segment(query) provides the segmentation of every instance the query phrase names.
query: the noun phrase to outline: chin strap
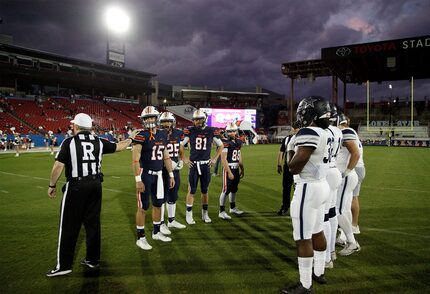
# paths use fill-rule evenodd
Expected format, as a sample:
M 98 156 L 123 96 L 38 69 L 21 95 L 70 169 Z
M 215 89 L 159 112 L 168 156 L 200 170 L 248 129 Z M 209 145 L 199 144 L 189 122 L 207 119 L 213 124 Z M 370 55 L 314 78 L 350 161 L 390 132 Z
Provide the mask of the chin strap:
M 149 140 L 155 140 L 155 138 L 152 131 L 152 128 L 149 128 L 150 136 L 149 135 Z

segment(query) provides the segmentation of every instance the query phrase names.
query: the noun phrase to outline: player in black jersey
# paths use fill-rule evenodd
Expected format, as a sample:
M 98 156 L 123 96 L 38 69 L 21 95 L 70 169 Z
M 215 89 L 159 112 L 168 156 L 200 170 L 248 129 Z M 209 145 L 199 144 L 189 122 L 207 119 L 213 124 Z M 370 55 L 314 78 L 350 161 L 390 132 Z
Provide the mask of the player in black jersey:
M 186 203 L 186 222 L 191 225 L 196 223 L 193 218 L 192 209 L 194 201 L 194 195 L 196 192 L 199 179 L 202 199 L 202 220 L 206 223 L 211 223 L 211 220 L 208 214 L 208 189 L 211 177 L 210 168 L 211 165 L 215 164 L 222 151 L 222 142 L 219 136 L 219 131 L 215 128 L 206 126 L 207 114 L 200 109 L 198 109 L 193 114 L 193 120 L 194 126 L 188 128 L 184 130 L 185 139 L 181 143 L 183 146 L 189 142 L 191 149 L 189 158 L 183 154 L 183 161 L 190 168 L 188 181 L 189 185 Z M 217 153 L 211 160 L 211 151 L 212 141 L 217 145 Z
M 160 127 L 167 131 L 167 150 L 172 161 L 172 165 L 175 182 L 175 186 L 170 189 L 168 185 L 169 175 L 165 166 L 163 169 L 164 189 L 165 195 L 165 202 L 167 202 L 168 222 L 167 227 L 164 223 L 164 211 L 165 203 L 163 203 L 161 210 L 161 230 L 163 234 L 170 232 L 169 228 L 183 229 L 187 227 L 175 220 L 176 208 L 176 203 L 178 199 L 178 192 L 180 185 L 180 170 L 183 166 L 183 161 L 178 158 L 184 152 L 183 147 L 180 143 L 184 138 L 184 133 L 179 129 L 175 128 L 176 120 L 173 114 L 169 112 L 163 112 L 159 118 Z
M 146 240 L 144 227 L 145 223 L 146 213 L 149 207 L 151 198 L 152 206 L 152 214 L 153 228 L 152 239 L 170 243 L 171 238 L 165 235 L 160 231 L 161 221 L 161 207 L 164 201 L 164 186 L 162 174 L 163 162 L 169 174 L 169 187 L 173 188 L 175 184 L 171 160 L 166 147 L 167 143 L 167 130 L 157 129 L 157 122 L 159 113 L 154 106 L 148 106 L 144 108 L 140 117 L 143 122 L 144 129 L 140 131 L 133 141 L 133 170 L 135 174 L 138 205 L 136 216 L 136 222 L 137 238 L 136 245 L 142 249 L 147 250 L 153 249 Z
M 230 205 L 230 213 L 241 215 L 243 212 L 236 207 L 236 194 L 240 180 L 244 175 L 244 168 L 241 153 L 241 147 L 243 143 L 237 136 L 238 126 L 234 123 L 230 123 L 225 127 L 226 134 L 226 138 L 223 142 L 224 147 L 221 156 L 221 160 L 223 168 L 223 185 L 219 200 L 220 206 L 219 217 L 223 219 L 232 219 L 225 211 L 225 204 L 226 196 L 229 195 Z

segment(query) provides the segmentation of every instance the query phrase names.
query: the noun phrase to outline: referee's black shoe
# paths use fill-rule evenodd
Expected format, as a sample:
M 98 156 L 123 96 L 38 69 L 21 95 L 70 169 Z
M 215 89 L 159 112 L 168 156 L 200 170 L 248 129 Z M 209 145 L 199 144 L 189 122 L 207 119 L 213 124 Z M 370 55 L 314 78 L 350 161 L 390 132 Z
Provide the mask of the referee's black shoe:
M 83 259 L 82 259 L 80 263 L 82 264 L 80 265 L 83 265 L 91 269 L 95 269 L 99 268 L 99 263 L 93 263 L 89 261 L 88 262 L 85 258 Z
M 60 269 L 53 268 L 55 269 L 51 270 L 48 272 L 46 274 L 47 277 L 52 277 L 66 275 L 72 272 L 71 268 L 66 270 Z

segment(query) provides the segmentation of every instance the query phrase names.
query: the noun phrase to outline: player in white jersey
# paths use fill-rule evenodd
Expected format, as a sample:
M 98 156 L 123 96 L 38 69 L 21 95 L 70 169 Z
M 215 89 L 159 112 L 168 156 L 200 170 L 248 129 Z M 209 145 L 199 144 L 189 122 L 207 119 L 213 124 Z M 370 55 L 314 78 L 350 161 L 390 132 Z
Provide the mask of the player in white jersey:
M 322 98 L 313 96 L 302 100 L 297 108 L 297 118 L 303 127 L 290 142 L 287 148 L 288 166 L 290 171 L 294 176 L 294 181 L 296 185 L 290 211 L 293 225 L 293 235 L 297 248 L 300 283 L 291 287 L 282 289 L 282 293 L 307 293 L 312 292 L 312 279 L 319 283 L 323 284 L 327 282 L 324 275 L 326 242 L 323 231 L 324 209 L 329 197 L 329 187 L 326 179 L 326 175 L 329 168 L 329 157 L 328 134 L 324 129 L 329 127 L 330 107 L 328 102 Z M 312 265 L 314 265 L 314 271 L 312 274 Z
M 360 156 L 355 168 L 356 173 L 358 178 L 358 182 L 353 191 L 353 197 L 351 206 L 352 218 L 352 230 L 354 234 L 360 234 L 360 231 L 358 223 L 360 207 L 359 206 L 359 197 L 361 186 L 361 184 L 365 177 L 366 173 L 363 157 L 363 147 L 360 141 L 358 134 L 353 129 L 358 139 L 358 145 Z M 350 122 L 347 118 L 347 126 L 349 127 Z
M 351 206 L 353 193 L 353 189 L 356 187 L 358 180 L 357 175 L 354 169 L 360 157 L 360 153 L 359 146 L 361 146 L 355 131 L 347 126 L 348 124 L 346 116 L 343 114 L 339 114 L 339 127 L 342 131 L 343 136 L 342 147 L 337 158 L 336 164 L 342 174 L 342 182 L 338 192 L 336 207 L 338 216 L 338 222 L 341 229 L 342 229 L 346 236 L 347 241 L 344 248 L 338 253 L 343 256 L 347 256 L 360 250 L 360 246 L 356 240 L 352 231 L 352 217 Z
M 331 143 L 329 153 L 330 163 L 330 167 L 327 174 L 327 181 L 330 187 L 329 200 L 325 208 L 324 227 L 324 232 L 327 242 L 327 247 L 325 260 L 326 264 L 325 263 L 326 268 L 332 268 L 334 260 L 336 259 L 335 246 L 337 227 L 338 229 L 338 223 L 336 215 L 336 211 L 337 191 L 341 183 L 342 179 L 340 171 L 336 166 L 336 159 L 341 147 L 343 135 L 341 130 L 337 127 L 338 121 L 337 107 L 333 104 L 330 103 L 331 111 L 331 125 L 326 129 L 331 139 Z

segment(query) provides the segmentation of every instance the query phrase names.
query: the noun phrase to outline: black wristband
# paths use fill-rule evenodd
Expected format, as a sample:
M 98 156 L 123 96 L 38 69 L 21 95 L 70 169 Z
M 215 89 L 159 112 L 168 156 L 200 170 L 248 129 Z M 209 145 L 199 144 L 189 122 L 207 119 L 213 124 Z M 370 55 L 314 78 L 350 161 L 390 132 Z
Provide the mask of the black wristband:
M 56 185 L 51 186 L 50 184 L 49 187 L 50 188 L 56 188 Z

